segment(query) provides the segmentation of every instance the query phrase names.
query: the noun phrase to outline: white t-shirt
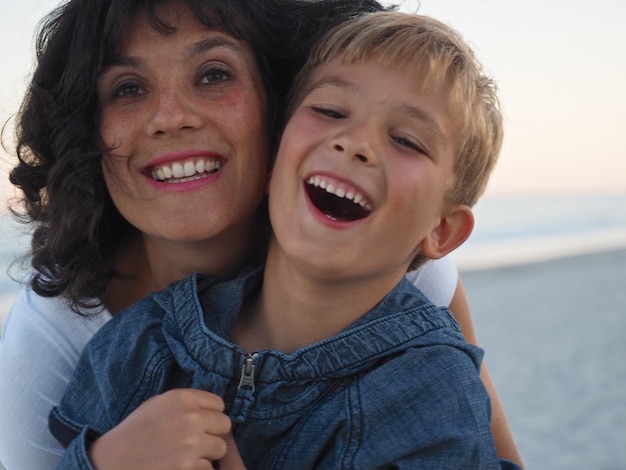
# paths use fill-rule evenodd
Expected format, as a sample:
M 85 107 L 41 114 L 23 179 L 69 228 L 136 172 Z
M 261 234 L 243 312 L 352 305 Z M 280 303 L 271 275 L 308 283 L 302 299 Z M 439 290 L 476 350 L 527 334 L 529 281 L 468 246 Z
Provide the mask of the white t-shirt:
M 64 450 L 48 430 L 48 413 L 60 400 L 85 345 L 102 325 L 110 319 L 112 315 L 106 310 L 94 317 L 82 317 L 71 311 L 64 299 L 58 297 L 48 298 L 40 297 L 28 288 L 24 288 L 13 305 L 3 326 L 0 346 L 0 460 L 7 470 L 43 470 L 55 468 Z M 458 274 L 455 264 L 447 257 L 440 260 L 427 263 L 417 271 L 407 275 L 435 304 L 448 306 L 455 292 Z

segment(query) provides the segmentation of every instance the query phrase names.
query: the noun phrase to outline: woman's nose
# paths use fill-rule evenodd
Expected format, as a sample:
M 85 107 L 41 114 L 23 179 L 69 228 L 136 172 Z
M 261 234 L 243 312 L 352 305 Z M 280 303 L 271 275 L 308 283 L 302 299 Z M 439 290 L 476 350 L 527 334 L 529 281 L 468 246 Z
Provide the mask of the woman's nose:
M 192 100 L 193 97 L 186 96 L 185 92 L 174 88 L 170 88 L 162 91 L 155 97 L 154 109 L 148 127 L 148 133 L 151 135 L 161 135 L 172 134 L 184 130 L 194 129 L 202 126 L 202 117 L 196 110 L 196 106 Z

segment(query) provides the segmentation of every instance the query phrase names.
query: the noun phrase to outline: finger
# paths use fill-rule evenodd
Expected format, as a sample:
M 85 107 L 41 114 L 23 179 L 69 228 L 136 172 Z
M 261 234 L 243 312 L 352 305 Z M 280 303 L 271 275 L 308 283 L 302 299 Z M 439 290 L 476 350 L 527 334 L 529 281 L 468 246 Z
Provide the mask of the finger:
M 202 418 L 204 422 L 204 429 L 207 434 L 216 435 L 222 437 L 226 435 L 230 432 L 232 427 L 232 423 L 229 417 L 221 412 L 214 411 L 211 411 L 203 413 Z
M 226 446 L 226 453 L 224 457 L 219 461 L 219 470 L 245 470 L 245 466 L 243 461 L 240 455 L 235 441 L 231 432 L 224 439 Z
M 225 407 L 223 399 L 219 396 L 213 393 L 202 390 L 192 389 L 176 389 L 165 392 L 162 395 L 179 402 L 184 406 L 191 408 L 200 408 L 208 410 L 213 410 L 223 412 Z

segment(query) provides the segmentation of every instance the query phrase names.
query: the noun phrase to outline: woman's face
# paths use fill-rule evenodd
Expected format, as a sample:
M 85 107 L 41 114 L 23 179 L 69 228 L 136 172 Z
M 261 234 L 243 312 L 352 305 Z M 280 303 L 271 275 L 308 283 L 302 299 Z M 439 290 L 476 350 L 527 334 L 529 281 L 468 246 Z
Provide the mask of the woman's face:
M 264 193 L 268 158 L 265 92 L 253 53 L 247 44 L 217 30 L 212 30 L 201 24 L 185 7 L 165 6 L 159 12 L 159 16 L 177 29 L 174 33 L 165 35 L 156 31 L 141 12 L 128 25 L 120 58 L 104 69 L 98 80 L 99 112 L 99 130 L 103 143 L 110 151 L 103 159 L 104 176 L 113 201 L 123 216 L 148 237 L 184 242 L 203 241 L 247 229 Z

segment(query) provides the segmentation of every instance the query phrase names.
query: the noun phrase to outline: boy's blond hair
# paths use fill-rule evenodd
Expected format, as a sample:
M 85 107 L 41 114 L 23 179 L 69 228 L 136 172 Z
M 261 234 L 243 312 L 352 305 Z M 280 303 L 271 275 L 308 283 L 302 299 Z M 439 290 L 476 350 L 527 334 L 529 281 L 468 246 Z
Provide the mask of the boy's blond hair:
M 497 160 L 501 147 L 503 131 L 502 119 L 494 82 L 485 75 L 472 50 L 457 32 L 442 22 L 426 16 L 396 12 L 378 12 L 363 15 L 348 21 L 327 33 L 317 44 L 296 79 L 292 94 L 290 114 L 306 95 L 313 72 L 319 66 L 341 56 L 344 64 L 353 64 L 376 58 L 384 68 L 398 67 L 418 76 L 420 85 L 424 89 L 437 89 L 444 86 L 449 98 L 449 110 L 461 125 L 454 171 L 455 176 L 447 191 L 446 202 L 450 204 L 465 204 L 472 207 L 486 187 L 489 176 Z

